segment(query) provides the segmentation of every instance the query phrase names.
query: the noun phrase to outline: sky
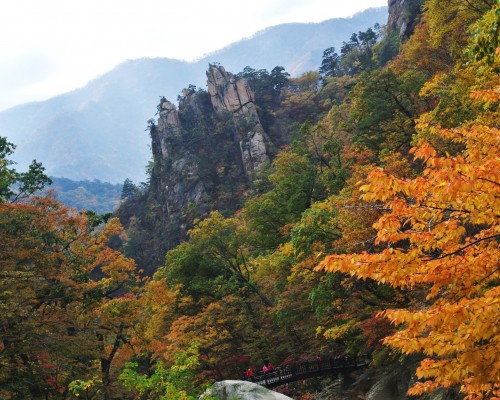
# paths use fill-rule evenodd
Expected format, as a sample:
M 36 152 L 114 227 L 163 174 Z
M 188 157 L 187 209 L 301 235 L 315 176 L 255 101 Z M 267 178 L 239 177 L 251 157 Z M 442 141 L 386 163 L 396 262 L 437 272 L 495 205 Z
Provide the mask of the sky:
M 110 70 L 125 60 L 146 57 L 164 57 L 192 61 L 268 27 L 291 22 L 320 22 L 331 18 L 348 17 L 367 8 L 388 5 L 386 0 L 176 0 L 0 0 L 0 111 L 25 102 L 43 100 L 85 85 L 89 81 Z

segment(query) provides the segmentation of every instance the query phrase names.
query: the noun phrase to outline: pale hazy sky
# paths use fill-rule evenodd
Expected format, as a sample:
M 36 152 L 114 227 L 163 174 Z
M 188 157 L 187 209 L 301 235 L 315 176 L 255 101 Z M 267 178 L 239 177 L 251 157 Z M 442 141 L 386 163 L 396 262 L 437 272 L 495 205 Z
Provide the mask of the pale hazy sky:
M 90 80 L 108 71 L 125 60 L 146 57 L 166 57 L 187 60 L 192 60 L 239 40 L 267 27 L 289 22 L 319 22 L 327 19 L 350 16 L 357 12 L 368 8 L 388 5 L 386 0 L 148 0 L 0 0 L 0 110 L 25 102 L 45 99 L 84 85 Z

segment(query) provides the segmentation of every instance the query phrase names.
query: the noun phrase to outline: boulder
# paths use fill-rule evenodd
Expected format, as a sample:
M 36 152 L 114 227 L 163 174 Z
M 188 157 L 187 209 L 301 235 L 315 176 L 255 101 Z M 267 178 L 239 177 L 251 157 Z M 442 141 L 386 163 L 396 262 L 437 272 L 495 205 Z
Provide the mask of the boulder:
M 234 380 L 227 380 L 225 381 L 217 382 L 203 394 L 199 398 L 199 400 L 207 399 L 210 397 L 214 397 L 218 400 L 292 400 L 291 398 L 282 394 L 275 392 L 257 384 L 251 382 Z
M 405 369 L 393 371 L 390 373 L 381 377 L 370 389 L 366 394 L 366 400 L 401 400 L 407 398 L 408 382 L 410 377 Z

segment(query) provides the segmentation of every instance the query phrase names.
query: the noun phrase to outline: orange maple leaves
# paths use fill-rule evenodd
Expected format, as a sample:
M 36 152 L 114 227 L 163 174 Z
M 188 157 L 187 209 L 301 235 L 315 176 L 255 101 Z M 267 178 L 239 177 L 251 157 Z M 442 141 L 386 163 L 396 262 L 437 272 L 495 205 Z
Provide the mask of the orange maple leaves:
M 500 246 L 500 130 L 495 126 L 477 124 L 455 129 L 442 129 L 422 120 L 418 128 L 429 130 L 435 135 L 463 146 L 464 150 L 458 155 L 437 155 L 436 149 L 424 141 L 412 150 L 417 159 L 421 159 L 425 166 L 422 176 L 412 179 L 400 179 L 380 169 L 373 170 L 366 183 L 361 188 L 364 200 L 383 204 L 389 211 L 374 224 L 377 234 L 376 244 L 385 246 L 378 252 L 327 256 L 316 270 L 341 271 L 362 278 L 368 278 L 397 287 L 410 289 L 417 286 L 426 290 L 427 296 L 416 310 L 387 310 L 381 313 L 403 329 L 385 339 L 384 343 L 398 348 L 405 353 L 422 352 L 430 357 L 423 361 L 417 371 L 417 376 L 426 381 L 417 383 L 410 390 L 410 395 L 428 392 L 439 386 L 448 387 L 458 384 L 469 399 L 478 399 L 490 396 L 500 396 L 500 359 L 500 331 L 498 325 L 500 314 Z

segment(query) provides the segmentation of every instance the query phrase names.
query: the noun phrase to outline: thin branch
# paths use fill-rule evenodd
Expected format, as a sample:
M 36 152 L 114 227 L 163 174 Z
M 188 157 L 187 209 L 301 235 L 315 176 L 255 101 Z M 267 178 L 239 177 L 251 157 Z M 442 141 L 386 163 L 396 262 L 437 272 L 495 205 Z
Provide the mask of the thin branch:
M 493 239 L 499 237 L 500 237 L 500 233 L 495 235 L 489 236 L 475 241 L 470 243 L 467 245 L 453 252 L 445 254 L 435 258 L 432 258 L 424 259 L 424 261 L 431 261 L 438 260 L 449 257 L 453 255 L 455 255 L 461 252 L 467 248 L 477 244 L 483 241 Z
M 380 206 L 374 205 L 356 206 L 338 205 L 336 204 L 334 205 L 340 208 L 351 209 L 369 209 L 381 211 L 388 211 L 388 212 L 392 211 L 392 208 L 388 208 Z
M 500 183 L 484 178 L 479 178 L 477 179 L 481 180 L 494 184 L 498 186 L 500 186 Z
M 480 13 L 481 11 L 478 7 L 474 6 L 469 0 L 464 0 L 465 2 L 469 7 L 471 9 L 476 12 Z
M 363 241 L 362 241 L 355 243 L 347 244 L 346 246 L 332 249 L 331 251 L 335 252 L 342 251 L 346 250 L 352 247 L 375 241 L 375 240 L 377 237 L 377 235 L 376 235 L 372 237 Z

